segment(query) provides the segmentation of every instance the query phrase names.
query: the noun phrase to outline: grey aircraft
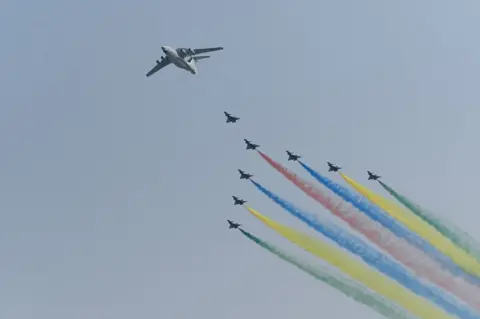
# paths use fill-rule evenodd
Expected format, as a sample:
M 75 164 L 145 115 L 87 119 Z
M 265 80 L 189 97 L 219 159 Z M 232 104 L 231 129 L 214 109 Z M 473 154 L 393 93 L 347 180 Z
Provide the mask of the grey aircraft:
M 232 115 L 229 113 L 225 111 L 224 112 L 224 113 L 226 117 L 226 123 L 235 123 L 241 118 Z
M 234 205 L 242 205 L 246 203 L 248 201 L 246 201 L 242 199 L 237 198 L 239 197 L 233 196 L 232 196 L 234 200 Z
M 377 180 L 382 177 L 378 175 L 367 170 L 368 176 L 369 174 L 368 180 Z
M 238 171 L 240 174 L 240 179 L 250 179 L 250 178 L 254 176 L 248 173 L 246 173 L 240 169 L 238 169 Z
M 287 150 L 286 151 L 288 155 L 288 161 L 297 161 L 300 157 L 301 159 L 301 156 L 293 154 L 293 153 Z
M 160 61 L 157 59 L 156 64 L 146 75 L 148 77 L 152 75 L 168 65 L 172 63 L 179 68 L 187 71 L 194 75 L 198 73 L 197 66 L 196 64 L 199 60 L 211 57 L 206 55 L 202 56 L 196 56 L 199 54 L 221 50 L 223 50 L 223 47 L 202 48 L 196 49 L 184 48 L 180 48 L 174 49 L 168 46 L 161 46 L 162 50 L 165 54 L 165 56 L 162 56 Z
M 227 220 L 227 221 L 229 224 L 229 229 L 238 229 L 241 225 L 241 224 L 234 222 L 230 220 Z
M 249 150 L 257 150 L 255 149 L 259 147 L 259 145 L 253 143 L 246 139 L 244 139 L 244 140 L 246 144 L 246 149 Z
M 329 167 L 329 171 L 328 169 L 329 173 L 331 171 L 336 172 L 342 168 L 338 166 L 336 166 L 336 165 L 329 162 L 327 162 L 327 163 Z

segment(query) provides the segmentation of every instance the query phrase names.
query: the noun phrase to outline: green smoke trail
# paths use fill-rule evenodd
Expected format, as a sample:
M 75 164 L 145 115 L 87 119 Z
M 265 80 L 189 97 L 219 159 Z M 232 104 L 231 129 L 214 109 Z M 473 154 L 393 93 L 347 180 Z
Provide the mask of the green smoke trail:
M 310 265 L 303 261 L 301 261 L 276 247 L 241 229 L 239 229 L 246 237 L 265 249 L 277 256 L 309 274 L 315 278 L 327 284 L 343 293 L 356 301 L 361 303 L 367 306 L 381 314 L 387 318 L 394 319 L 416 319 L 410 314 L 403 308 L 383 297 L 369 290 L 362 285 L 352 280 L 339 275 L 335 275 L 322 267 Z
M 386 184 L 380 181 L 379 182 L 382 187 L 397 200 L 416 215 L 435 228 L 442 234 L 449 239 L 456 245 L 464 250 L 479 261 L 480 261 L 480 245 L 467 233 L 454 224 L 448 221 L 434 215 L 421 208 L 418 204 L 416 204 L 403 195 L 398 193 Z

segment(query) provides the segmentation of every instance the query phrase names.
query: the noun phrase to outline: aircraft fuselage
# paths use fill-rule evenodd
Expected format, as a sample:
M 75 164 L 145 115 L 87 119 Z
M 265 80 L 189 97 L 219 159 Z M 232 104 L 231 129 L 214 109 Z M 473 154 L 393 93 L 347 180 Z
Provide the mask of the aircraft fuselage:
M 191 56 L 187 54 L 180 56 L 178 51 L 172 48 L 167 46 L 162 46 L 162 49 L 166 56 L 171 62 L 173 64 L 179 68 L 183 69 L 195 75 L 197 72 L 196 66 L 195 59 L 191 59 L 189 63 L 188 59 L 192 58 L 191 57 Z

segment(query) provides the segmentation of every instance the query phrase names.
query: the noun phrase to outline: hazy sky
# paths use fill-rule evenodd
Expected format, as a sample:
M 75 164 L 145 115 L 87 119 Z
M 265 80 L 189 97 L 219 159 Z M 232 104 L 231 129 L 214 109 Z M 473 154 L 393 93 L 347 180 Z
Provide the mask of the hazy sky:
M 255 246 L 236 232 L 227 230 L 226 218 L 240 222 L 251 232 L 304 256 L 308 256 L 232 204 L 231 195 L 238 194 L 266 216 L 306 229 L 247 182 L 238 180 L 237 167 L 256 175 L 256 180 L 295 203 L 323 215 L 327 213 L 267 165 L 255 152 L 246 152 L 243 137 L 260 144 L 263 151 L 286 164 L 285 148 L 301 154 L 307 163 L 326 174 L 326 159 L 342 166 L 346 174 L 366 184 L 366 168 L 385 176 L 385 181 L 432 210 L 451 219 L 474 235 L 480 221 L 478 203 L 480 90 L 479 1 L 393 1 L 376 0 L 304 1 L 178 1 L 39 1 L 6 0 L 0 6 L 0 88 L 0 196 L 0 317 L 12 319 L 243 318 L 381 318 L 375 312 L 353 301 Z M 188 47 L 224 46 L 224 51 L 212 53 L 212 59 L 200 61 L 196 77 L 171 65 L 147 79 L 145 74 L 162 55 L 161 45 Z M 225 124 L 224 109 L 242 118 L 234 125 Z M 306 177 L 299 165 L 288 165 Z

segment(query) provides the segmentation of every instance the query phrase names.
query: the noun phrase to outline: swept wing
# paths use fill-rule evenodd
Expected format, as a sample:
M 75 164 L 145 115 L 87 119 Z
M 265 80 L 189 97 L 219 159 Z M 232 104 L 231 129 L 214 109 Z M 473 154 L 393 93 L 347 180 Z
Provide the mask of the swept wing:
M 168 58 L 164 58 L 160 61 L 157 60 L 157 64 L 145 75 L 148 77 L 159 71 L 159 70 L 163 68 L 171 63 Z
M 178 52 L 179 56 L 185 56 L 189 55 L 191 56 L 204 53 L 217 51 L 222 50 L 223 50 L 223 47 L 213 47 L 211 48 L 198 48 L 194 49 L 190 48 L 178 48 L 177 50 L 177 54 Z

